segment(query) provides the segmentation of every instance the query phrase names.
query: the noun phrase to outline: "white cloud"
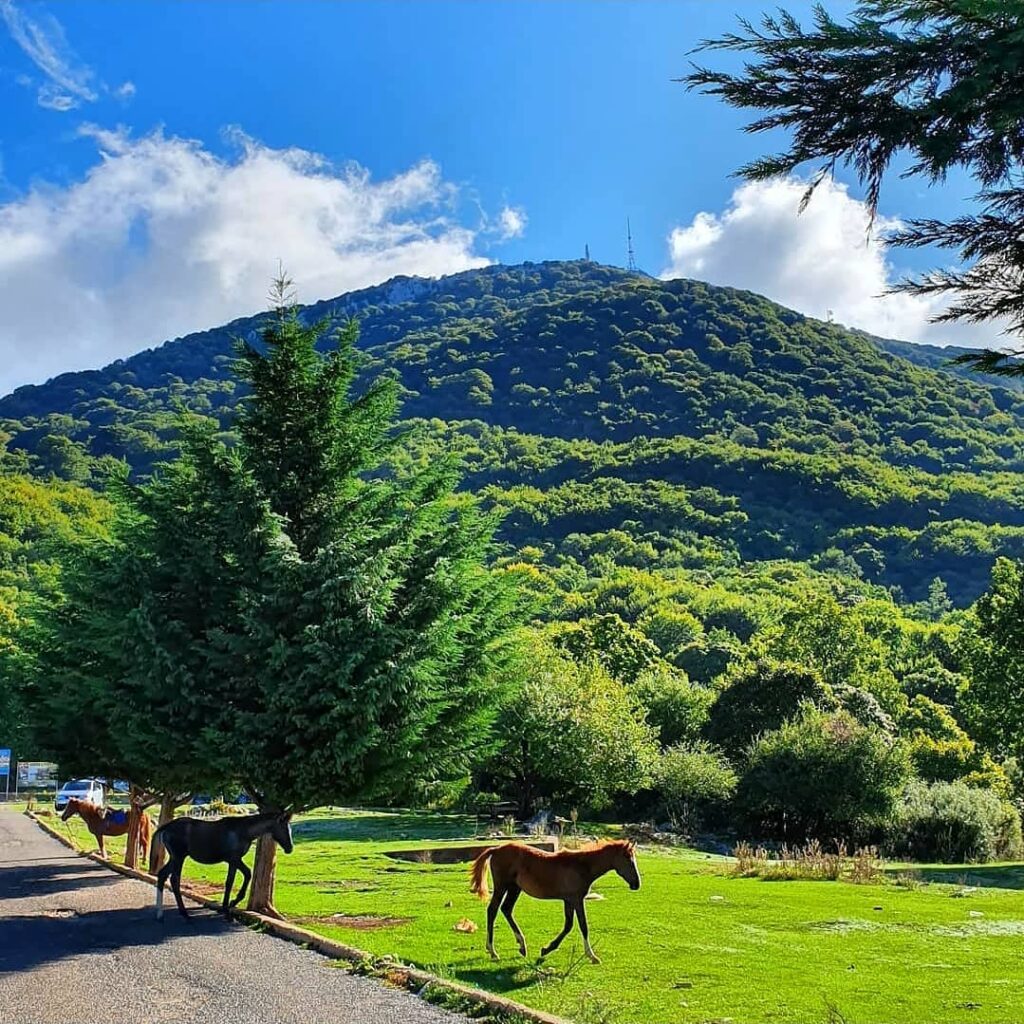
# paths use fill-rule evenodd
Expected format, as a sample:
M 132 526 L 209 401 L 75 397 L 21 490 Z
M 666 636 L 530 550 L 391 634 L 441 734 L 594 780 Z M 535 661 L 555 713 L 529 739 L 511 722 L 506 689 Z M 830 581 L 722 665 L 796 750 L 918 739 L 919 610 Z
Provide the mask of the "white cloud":
M 674 228 L 669 237 L 670 265 L 661 273 L 663 278 L 694 277 L 711 283 L 752 290 L 806 314 L 826 320 L 830 311 L 837 321 L 884 337 L 937 344 L 1006 345 L 996 326 L 931 325 L 928 318 L 941 308 L 941 300 L 883 293 L 898 277 L 879 238 L 900 224 L 895 218 L 877 217 L 872 231 L 867 206 L 849 195 L 845 185 L 825 179 L 802 214 L 797 211 L 807 183 L 790 178 L 744 184 L 735 190 L 724 213 L 699 212 L 688 226 Z
M 521 237 L 525 231 L 528 219 L 524 210 L 520 208 L 505 206 L 501 211 L 498 218 L 499 238 L 503 240 Z
M 38 89 L 37 100 L 40 105 L 52 110 L 65 111 L 75 108 L 82 102 L 93 102 L 98 98 L 93 84 L 94 72 L 79 60 L 67 42 L 62 26 L 52 15 L 40 13 L 35 18 L 22 11 L 10 0 L 0 0 L 0 14 L 15 42 L 47 78 Z
M 240 147 L 234 159 L 219 159 L 196 142 L 154 134 L 135 140 L 122 133 L 87 128 L 102 153 L 85 178 L 64 188 L 40 185 L 0 207 L 0 392 L 68 370 L 96 366 L 166 339 L 264 309 L 268 284 L 280 260 L 298 284 L 300 302 L 326 298 L 402 274 L 436 276 L 487 264 L 474 248 L 483 231 L 466 228 L 455 219 L 456 188 L 444 181 L 437 165 L 426 160 L 391 178 L 375 182 L 358 164 L 338 169 L 315 154 L 299 149 L 273 150 L 235 131 Z
M 125 102 L 133 98 L 136 93 L 137 89 L 133 81 L 127 80 L 115 88 L 111 91 L 116 98 Z

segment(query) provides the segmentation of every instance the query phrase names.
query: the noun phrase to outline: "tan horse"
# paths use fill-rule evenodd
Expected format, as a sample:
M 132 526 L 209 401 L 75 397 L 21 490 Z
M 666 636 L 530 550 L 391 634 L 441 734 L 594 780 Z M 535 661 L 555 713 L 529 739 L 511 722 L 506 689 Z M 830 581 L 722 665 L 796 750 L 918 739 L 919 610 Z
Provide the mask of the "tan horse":
M 97 842 L 100 855 L 105 858 L 105 837 L 116 837 L 128 834 L 132 815 L 126 812 L 123 821 L 116 817 L 114 811 L 100 809 L 90 802 L 70 798 L 60 818 L 65 822 L 76 813 L 80 816 Z M 139 849 L 141 860 L 145 861 L 149 846 L 152 826 L 149 816 L 143 811 L 140 812 Z
M 641 881 L 636 862 L 635 845 L 632 841 L 616 840 L 596 844 L 577 851 L 545 852 L 522 843 L 511 843 L 484 849 L 471 866 L 471 890 L 482 899 L 488 899 L 486 873 L 489 862 L 494 886 L 487 913 L 487 951 L 493 959 L 498 959 L 493 942 L 494 923 L 500 907 L 517 939 L 521 956 L 527 956 L 526 940 L 513 917 L 513 909 L 521 891 L 539 899 L 558 899 L 564 902 L 565 917 L 563 931 L 541 950 L 542 958 L 554 951 L 572 929 L 574 913 L 578 922 L 587 955 L 594 964 L 600 962 L 590 946 L 584 900 L 594 881 L 614 869 L 633 891 L 640 889 Z

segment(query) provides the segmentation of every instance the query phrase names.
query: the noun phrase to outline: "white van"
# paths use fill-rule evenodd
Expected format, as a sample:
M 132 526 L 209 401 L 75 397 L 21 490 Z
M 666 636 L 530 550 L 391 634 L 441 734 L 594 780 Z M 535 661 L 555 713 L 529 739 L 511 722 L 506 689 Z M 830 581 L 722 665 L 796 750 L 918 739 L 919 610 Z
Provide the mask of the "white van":
M 57 793 L 55 800 L 55 809 L 63 812 L 69 799 L 89 802 L 100 808 L 104 807 L 104 792 L 102 784 L 94 779 L 72 780 L 64 784 Z

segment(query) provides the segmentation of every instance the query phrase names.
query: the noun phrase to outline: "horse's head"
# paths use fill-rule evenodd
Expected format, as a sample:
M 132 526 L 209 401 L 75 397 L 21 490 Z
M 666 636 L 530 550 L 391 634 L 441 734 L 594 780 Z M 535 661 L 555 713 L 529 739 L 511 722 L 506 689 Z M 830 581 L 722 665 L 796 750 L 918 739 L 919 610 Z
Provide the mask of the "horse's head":
M 291 828 L 291 823 L 292 813 L 289 812 L 280 814 L 274 818 L 271 830 L 271 834 L 274 839 L 287 855 L 293 851 L 293 842 Z
M 72 816 L 79 811 L 79 800 L 72 798 L 68 798 L 65 808 L 61 816 L 62 821 L 67 821 Z
M 615 871 L 629 886 L 631 890 L 639 890 L 641 886 L 641 879 L 636 860 L 636 847 L 634 841 L 618 841 L 610 844 L 613 848 L 612 866 Z

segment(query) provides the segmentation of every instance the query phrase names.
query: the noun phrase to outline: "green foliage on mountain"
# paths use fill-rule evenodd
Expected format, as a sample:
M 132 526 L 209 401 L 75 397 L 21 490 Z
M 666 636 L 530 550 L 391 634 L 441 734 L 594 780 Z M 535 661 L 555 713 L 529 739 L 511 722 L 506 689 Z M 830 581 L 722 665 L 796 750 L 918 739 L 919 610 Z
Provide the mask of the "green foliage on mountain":
M 61 562 L 81 543 L 103 538 L 108 533 L 112 512 L 108 502 L 89 490 L 61 481 L 44 483 L 4 467 L 0 462 L 0 738 L 4 746 L 16 745 L 21 738 L 24 720 L 24 701 L 34 697 L 16 691 L 10 683 L 24 654 L 20 641 L 21 630 L 35 600 L 59 593 L 61 585 Z
M 515 800 L 522 811 L 578 806 L 687 823 L 731 824 L 792 839 L 791 828 L 829 838 L 884 840 L 892 824 L 914 814 L 916 834 L 930 837 L 951 812 L 936 799 L 911 806 L 900 787 L 908 777 L 986 792 L 954 803 L 966 816 L 991 796 L 1001 820 L 1016 821 L 1021 723 L 999 712 L 1006 681 L 986 669 L 1013 660 L 1013 629 L 984 610 L 1016 606 L 1012 563 L 999 562 L 992 596 L 969 612 L 959 610 L 987 589 L 996 557 L 1024 555 L 1024 394 L 900 360 L 863 335 L 801 317 L 752 295 L 686 282 L 663 283 L 584 262 L 483 270 L 436 282 L 402 280 L 302 311 L 303 322 L 345 328 L 320 360 L 308 346 L 289 372 L 314 381 L 355 373 L 353 316 L 360 320 L 360 369 L 341 429 L 313 399 L 289 400 L 294 382 L 271 373 L 264 316 L 181 340 L 94 373 L 70 374 L 0 400 L 8 451 L 0 465 L 0 557 L 8 548 L 6 652 L 0 645 L 0 671 L 33 683 L 25 667 L 46 608 L 72 598 L 76 581 L 97 585 L 83 557 L 66 558 L 75 537 L 103 535 L 111 513 L 98 493 L 126 471 L 166 499 L 160 534 L 172 576 L 203 536 L 180 511 L 194 507 L 235 530 L 231 503 L 190 484 L 187 458 L 154 474 L 190 437 L 225 465 L 246 468 L 310 566 L 313 600 L 275 605 L 274 643 L 296 634 L 294 674 L 271 673 L 276 697 L 317 727 L 343 669 L 321 663 L 319 624 L 336 631 L 349 622 L 340 553 L 360 579 L 373 541 L 354 527 L 341 532 L 349 545 L 322 544 L 318 523 L 333 522 L 358 494 L 421 493 L 424 480 L 460 480 L 501 523 L 493 573 L 538 611 L 506 668 L 480 677 L 501 723 L 462 766 L 471 794 Z M 155 662 L 179 674 L 207 641 L 174 632 L 173 656 Z M 361 426 L 387 420 L 401 397 L 405 429 L 396 436 Z M 23 702 L 0 712 L 17 725 L 37 703 Z M 218 571 L 212 581 L 230 603 L 238 589 Z M 87 659 L 65 642 L 55 647 L 73 668 Z M 105 586 L 99 591 L 131 604 L 131 586 Z M 406 513 L 429 518 L 433 504 L 410 499 Z M 259 416 L 260 387 L 281 399 Z M 109 617 L 116 653 L 125 613 Z M 231 652 L 218 678 L 249 662 Z M 84 618 L 98 621 L 101 602 L 88 600 Z M 282 587 L 295 568 L 272 573 Z M 184 607 L 217 611 L 207 599 Z M 431 555 L 418 541 L 408 555 Z
M 305 321 L 359 319 L 364 381 L 388 371 L 400 379 L 404 416 L 420 428 L 398 460 L 405 471 L 454 449 L 468 460 L 465 485 L 508 513 L 502 535 L 509 554 L 525 550 L 546 565 L 581 564 L 589 573 L 626 565 L 722 572 L 755 560 L 804 561 L 823 573 L 883 585 L 909 600 L 924 601 L 935 577 L 942 577 L 954 602 L 962 606 L 983 592 L 995 557 L 1024 555 L 1024 393 L 967 380 L 894 357 L 865 335 L 807 318 L 753 294 L 689 281 L 664 282 L 584 261 L 488 268 L 434 281 L 402 279 L 307 308 Z M 91 484 L 109 472 L 109 459 L 125 459 L 140 477 L 177 450 L 176 406 L 183 405 L 223 428 L 242 393 L 232 373 L 235 338 L 258 344 L 264 317 L 254 317 L 163 345 L 97 371 L 67 374 L 0 399 L 0 428 L 13 435 L 10 448 L 28 455 L 34 472 Z

